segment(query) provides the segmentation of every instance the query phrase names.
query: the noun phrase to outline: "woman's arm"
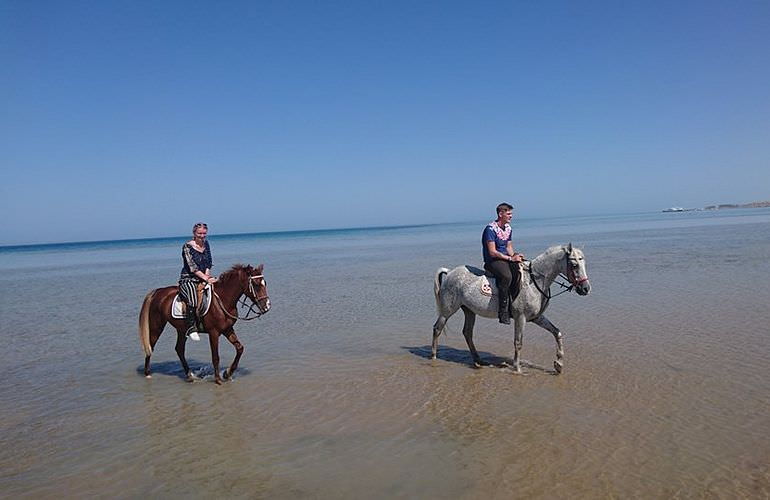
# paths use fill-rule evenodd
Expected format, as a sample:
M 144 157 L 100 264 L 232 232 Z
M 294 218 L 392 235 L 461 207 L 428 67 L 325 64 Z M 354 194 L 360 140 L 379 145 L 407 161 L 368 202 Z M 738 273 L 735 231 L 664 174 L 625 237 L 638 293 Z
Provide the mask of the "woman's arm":
M 212 259 L 209 242 L 205 240 L 205 257 L 207 266 L 204 272 L 203 280 L 209 283 L 213 283 L 217 281 L 217 279 L 210 276 L 210 269 L 212 265 Z

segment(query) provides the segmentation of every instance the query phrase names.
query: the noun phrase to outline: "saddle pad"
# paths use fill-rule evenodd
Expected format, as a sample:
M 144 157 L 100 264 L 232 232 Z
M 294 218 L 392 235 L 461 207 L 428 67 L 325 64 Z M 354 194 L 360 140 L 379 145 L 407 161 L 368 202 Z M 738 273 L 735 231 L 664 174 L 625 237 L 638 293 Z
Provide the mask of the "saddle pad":
M 480 283 L 480 292 L 484 295 L 490 297 L 497 294 L 496 282 L 495 278 L 489 278 L 486 276 L 482 276 Z
M 487 272 L 481 277 L 480 286 L 480 291 L 483 295 L 491 297 L 491 296 L 495 296 L 498 294 L 496 282 L 496 278 Z M 519 267 L 521 279 L 521 288 L 527 283 L 524 271 L 523 265 L 519 262 Z
M 210 307 L 212 298 L 211 287 L 210 283 L 205 285 L 202 296 L 201 304 L 199 307 L 199 315 L 201 318 L 206 315 Z M 174 299 L 171 307 L 172 317 L 176 319 L 184 319 L 184 310 L 186 306 L 177 293 Z

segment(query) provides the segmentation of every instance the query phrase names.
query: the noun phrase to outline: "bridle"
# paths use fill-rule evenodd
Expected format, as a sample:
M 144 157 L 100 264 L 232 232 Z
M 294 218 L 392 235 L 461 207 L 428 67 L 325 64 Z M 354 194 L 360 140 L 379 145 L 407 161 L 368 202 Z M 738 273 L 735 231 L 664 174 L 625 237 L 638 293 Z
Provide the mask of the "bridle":
M 567 276 L 564 277 L 572 284 L 571 289 L 589 280 L 588 276 L 579 279 L 575 276 L 573 267 L 568 265 Z M 564 276 L 564 274 L 560 272 L 560 276 Z
M 549 300 L 564 293 L 573 291 L 579 285 L 589 280 L 588 276 L 578 279 L 575 275 L 573 268 L 568 263 L 567 268 L 567 273 L 561 273 L 556 277 L 567 281 L 570 285 L 567 285 L 559 281 L 554 281 L 554 283 L 564 289 L 556 294 L 552 295 L 550 291 L 550 287 L 545 291 L 541 289 L 534 276 L 540 276 L 545 277 L 545 275 L 534 271 L 532 261 L 529 261 L 529 265 L 528 270 L 530 274 L 532 283 L 534 284 L 536 288 L 546 299 L 546 306 Z
M 238 304 L 244 308 L 247 307 L 249 308 L 244 317 L 238 316 L 238 310 L 236 307 L 236 315 L 230 314 L 222 303 L 221 299 L 217 293 L 212 291 L 221 309 L 225 315 L 234 320 L 239 320 L 249 321 L 258 318 L 267 312 L 266 302 L 270 299 L 266 292 L 262 296 L 257 293 L 258 288 L 254 287 L 254 281 L 260 279 L 266 284 L 263 273 L 258 275 L 253 275 L 248 277 L 248 290 L 249 294 L 242 293 L 238 300 Z M 266 290 L 266 286 L 262 288 Z M 254 316 L 250 316 L 253 312 Z M 247 298 L 250 303 L 247 303 Z M 252 299 L 253 296 L 256 300 Z

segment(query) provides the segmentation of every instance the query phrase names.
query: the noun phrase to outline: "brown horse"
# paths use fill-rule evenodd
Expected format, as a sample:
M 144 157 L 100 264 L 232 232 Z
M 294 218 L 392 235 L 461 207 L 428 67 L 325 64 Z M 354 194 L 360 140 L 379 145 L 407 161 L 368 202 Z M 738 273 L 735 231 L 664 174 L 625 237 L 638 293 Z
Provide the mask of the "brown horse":
M 269 311 L 270 303 L 262 264 L 255 268 L 238 264 L 224 272 L 213 286 L 214 295 L 208 312 L 203 319 L 204 332 L 208 332 L 216 384 L 223 383 L 219 371 L 219 336 L 224 335 L 236 349 L 236 354 L 232 363 L 223 375 L 226 380 L 234 373 L 244 349 L 233 329 L 235 322 L 239 319 L 249 320 L 248 314 L 243 318 L 238 317 L 237 307 L 239 300 L 244 294 L 252 303 L 251 313 L 255 304 L 259 311 L 256 317 Z M 139 318 L 139 337 L 146 356 L 144 373 L 147 378 L 151 378 L 150 359 L 154 347 L 166 324 L 170 323 L 177 331 L 176 351 L 184 369 L 187 381 L 194 380 L 185 357 L 186 330 L 184 320 L 172 318 L 171 314 L 172 302 L 178 291 L 177 285 L 153 290 L 147 294 L 142 305 Z

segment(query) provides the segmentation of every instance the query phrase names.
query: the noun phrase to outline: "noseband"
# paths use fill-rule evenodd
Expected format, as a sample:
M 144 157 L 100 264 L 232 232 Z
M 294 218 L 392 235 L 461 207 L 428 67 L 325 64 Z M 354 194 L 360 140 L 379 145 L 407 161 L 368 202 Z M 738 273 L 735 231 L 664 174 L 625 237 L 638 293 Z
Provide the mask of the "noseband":
M 589 281 L 588 275 L 579 279 L 575 276 L 574 271 L 571 266 L 568 266 L 567 277 L 569 281 L 573 286 L 577 286 L 585 282 Z

